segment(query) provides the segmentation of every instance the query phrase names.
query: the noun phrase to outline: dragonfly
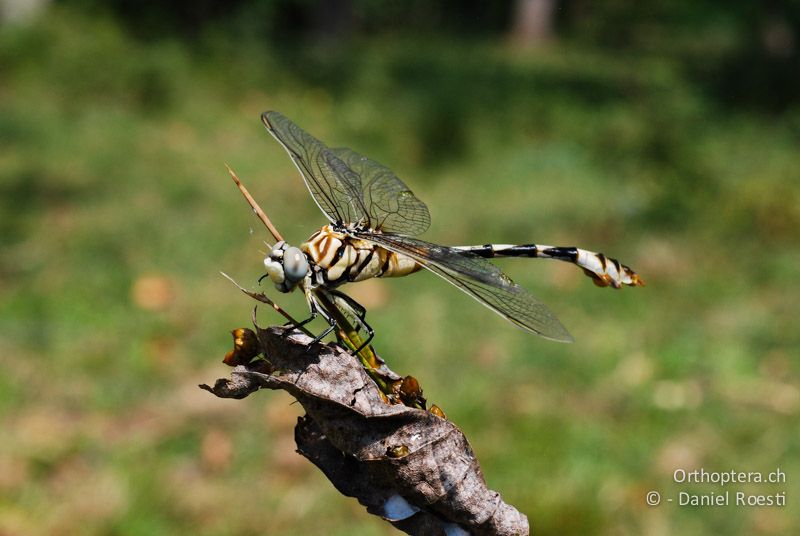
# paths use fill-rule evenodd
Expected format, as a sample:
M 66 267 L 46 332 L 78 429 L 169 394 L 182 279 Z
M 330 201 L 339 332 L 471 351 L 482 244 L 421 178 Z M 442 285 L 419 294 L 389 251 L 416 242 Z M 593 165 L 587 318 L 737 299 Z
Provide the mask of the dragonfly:
M 330 148 L 278 112 L 269 110 L 261 115 L 263 124 L 288 153 L 301 175 L 313 199 L 329 222 L 298 247 L 279 240 L 264 258 L 266 274 L 280 292 L 302 291 L 309 305 L 310 316 L 298 324 L 304 325 L 320 315 L 330 326 L 315 339 L 320 340 L 335 328 L 336 320 L 329 307 L 331 303 L 346 313 L 368 333 L 362 348 L 372 340 L 375 331 L 366 323 L 366 309 L 337 288 L 342 285 L 377 278 L 406 276 L 424 269 L 432 272 L 515 325 L 550 340 L 572 343 L 572 336 L 547 306 L 487 259 L 510 257 L 555 259 L 577 265 L 600 287 L 644 286 L 644 282 L 631 268 L 606 255 L 575 247 L 559 247 L 537 244 L 491 244 L 467 246 L 443 246 L 417 238 L 431 225 L 429 209 L 390 169 L 348 148 Z

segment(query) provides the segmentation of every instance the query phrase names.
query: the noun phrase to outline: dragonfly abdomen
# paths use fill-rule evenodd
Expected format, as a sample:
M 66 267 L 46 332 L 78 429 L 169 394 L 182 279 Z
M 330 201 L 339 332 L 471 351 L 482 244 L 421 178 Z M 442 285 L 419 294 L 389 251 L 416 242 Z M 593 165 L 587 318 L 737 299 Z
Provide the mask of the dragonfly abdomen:
M 608 257 L 602 253 L 597 253 L 575 247 L 557 247 L 545 245 L 530 244 L 520 245 L 496 244 L 487 244 L 478 246 L 464 246 L 455 248 L 483 258 L 508 257 L 544 258 L 550 258 L 568 262 L 581 267 L 586 275 L 590 277 L 599 287 L 610 286 L 619 289 L 622 285 L 637 286 L 644 286 L 644 282 L 632 269 L 613 258 Z
M 399 277 L 413 273 L 421 269 L 420 265 L 410 257 L 387 250 L 368 241 L 355 238 L 336 230 L 329 224 L 313 234 L 300 248 L 316 266 L 320 284 L 333 286 L 349 282 L 357 282 L 376 277 Z

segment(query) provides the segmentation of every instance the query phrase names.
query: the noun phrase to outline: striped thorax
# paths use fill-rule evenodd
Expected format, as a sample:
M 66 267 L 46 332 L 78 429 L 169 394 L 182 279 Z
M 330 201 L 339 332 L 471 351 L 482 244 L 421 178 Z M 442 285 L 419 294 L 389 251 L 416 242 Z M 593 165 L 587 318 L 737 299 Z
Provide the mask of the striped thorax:
M 346 282 L 355 282 L 376 277 L 399 277 L 413 273 L 421 269 L 420 265 L 407 256 L 389 251 L 369 241 L 359 239 L 337 230 L 332 225 L 325 225 L 301 245 L 301 249 L 316 268 L 315 283 L 328 286 L 337 286 Z

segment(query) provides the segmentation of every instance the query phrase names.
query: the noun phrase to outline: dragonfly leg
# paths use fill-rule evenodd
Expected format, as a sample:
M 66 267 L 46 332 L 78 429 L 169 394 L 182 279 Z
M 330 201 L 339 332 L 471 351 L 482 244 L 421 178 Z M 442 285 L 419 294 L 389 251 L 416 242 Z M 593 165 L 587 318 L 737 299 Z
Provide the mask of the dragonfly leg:
M 287 327 L 292 326 L 296 328 L 301 328 L 319 316 L 320 313 L 317 307 L 315 302 L 313 302 L 309 299 L 310 316 L 307 318 L 299 322 L 290 321 L 283 324 L 283 327 Z
M 324 309 L 319 307 L 316 299 L 311 292 L 306 292 L 306 296 L 308 301 L 311 312 L 311 317 L 302 322 L 303 324 L 311 320 L 317 316 L 322 316 L 329 325 L 325 330 L 315 337 L 309 346 L 319 342 L 336 328 L 336 322 L 334 318 L 325 312 Z
M 322 316 L 329 325 L 324 331 L 313 339 L 311 344 L 318 342 L 333 331 L 335 327 L 335 321 L 320 308 L 317 303 L 312 294 L 308 293 L 306 295 L 310 311 L 309 317 L 299 322 L 293 322 L 291 321 L 283 324 L 283 327 L 288 327 L 290 326 L 299 329 L 315 319 L 319 316 Z M 293 332 L 290 330 L 284 332 L 284 337 Z
M 361 317 L 361 322 L 367 332 L 367 337 L 365 341 L 355 350 L 354 355 L 358 353 L 369 344 L 374 337 L 374 331 L 372 327 Z
M 313 320 L 317 317 L 319 313 L 315 311 L 312 311 L 311 315 L 307 318 L 302 321 L 298 322 L 292 322 L 290 321 L 283 324 L 283 327 L 293 326 L 297 328 L 304 326 Z
M 345 303 L 350 310 L 359 320 L 363 321 L 366 316 L 366 308 L 348 295 L 335 289 L 328 290 L 328 292 L 338 299 Z
M 314 338 L 311 344 L 314 344 L 321 341 L 325 337 L 331 333 L 336 327 L 336 321 L 332 317 L 328 317 L 323 314 L 323 318 L 325 318 L 329 325 L 326 329 Z
M 363 327 L 367 333 L 367 339 L 352 353 L 357 354 L 365 347 L 369 344 L 374 337 L 374 329 L 365 321 L 366 313 L 366 308 L 351 297 L 343 293 L 336 290 L 329 290 L 330 293 L 343 302 L 358 321 L 359 327 Z

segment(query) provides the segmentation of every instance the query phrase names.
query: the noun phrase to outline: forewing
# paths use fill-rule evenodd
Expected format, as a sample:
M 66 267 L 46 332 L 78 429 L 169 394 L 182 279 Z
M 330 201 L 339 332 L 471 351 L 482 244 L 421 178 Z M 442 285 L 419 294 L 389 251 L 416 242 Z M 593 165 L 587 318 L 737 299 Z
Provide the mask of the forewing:
M 430 224 L 430 216 L 427 206 L 415 196 L 411 190 L 387 167 L 348 148 L 335 148 L 331 151 L 361 178 L 364 204 L 370 216 L 372 227 L 387 232 L 409 235 L 418 235 L 427 230 Z
M 360 177 L 320 141 L 309 134 L 278 112 L 270 111 L 262 114 L 262 121 L 271 134 L 281 143 L 302 175 L 306 185 L 316 203 L 332 223 L 350 223 L 369 220 L 369 215 L 365 208 Z
M 515 283 L 498 268 L 489 262 L 475 255 L 465 253 L 456 249 L 430 243 L 415 238 L 388 234 L 355 233 L 358 237 L 369 240 L 391 251 L 409 256 L 423 266 L 441 277 L 505 318 L 523 328 L 549 339 L 564 342 L 572 342 L 573 338 L 550 310 L 529 292 Z

